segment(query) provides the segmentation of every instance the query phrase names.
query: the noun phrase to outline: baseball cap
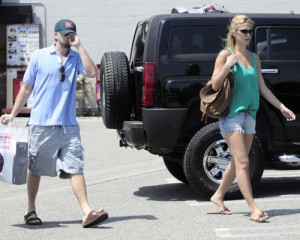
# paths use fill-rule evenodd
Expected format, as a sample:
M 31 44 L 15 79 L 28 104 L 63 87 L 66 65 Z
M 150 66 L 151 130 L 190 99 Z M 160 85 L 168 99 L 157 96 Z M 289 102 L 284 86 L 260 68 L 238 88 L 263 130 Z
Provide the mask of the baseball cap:
M 76 33 L 76 24 L 72 21 L 68 19 L 62 19 L 56 23 L 54 29 L 55 32 L 59 32 L 61 35 L 65 35 L 69 33 Z

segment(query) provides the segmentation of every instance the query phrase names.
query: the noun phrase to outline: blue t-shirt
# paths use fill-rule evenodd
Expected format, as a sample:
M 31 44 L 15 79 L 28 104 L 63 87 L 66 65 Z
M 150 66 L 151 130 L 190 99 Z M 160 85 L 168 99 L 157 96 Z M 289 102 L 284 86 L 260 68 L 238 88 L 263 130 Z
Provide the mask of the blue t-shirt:
M 53 45 L 49 47 L 37 50 L 32 54 L 29 65 L 24 75 L 23 82 L 27 83 L 33 87 L 33 104 L 28 125 L 54 126 L 52 125 L 78 125 L 76 117 L 76 81 L 78 74 L 83 73 L 84 72 L 84 68 L 78 52 L 71 49 L 67 57 L 64 62 L 60 62 L 59 52 L 57 52 Z M 61 72 L 60 70 L 62 64 L 65 69 L 65 80 L 60 82 L 61 76 Z

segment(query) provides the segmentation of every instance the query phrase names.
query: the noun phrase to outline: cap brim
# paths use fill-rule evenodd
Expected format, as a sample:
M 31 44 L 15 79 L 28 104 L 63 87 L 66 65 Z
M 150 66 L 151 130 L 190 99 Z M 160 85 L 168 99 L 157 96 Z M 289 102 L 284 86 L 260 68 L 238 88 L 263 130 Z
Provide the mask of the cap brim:
M 73 30 L 66 30 L 62 31 L 60 31 L 58 32 L 62 35 L 65 35 L 69 33 L 77 33 Z

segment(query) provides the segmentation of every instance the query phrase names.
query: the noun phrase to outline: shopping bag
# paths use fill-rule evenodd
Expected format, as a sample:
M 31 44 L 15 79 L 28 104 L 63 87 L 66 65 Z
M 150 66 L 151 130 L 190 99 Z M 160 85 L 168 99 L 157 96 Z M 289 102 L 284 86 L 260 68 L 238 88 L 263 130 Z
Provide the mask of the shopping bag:
M 9 126 L 0 126 L 0 180 L 10 183 L 18 185 L 25 184 L 27 179 L 28 159 L 28 130 L 25 126 L 24 128 Z

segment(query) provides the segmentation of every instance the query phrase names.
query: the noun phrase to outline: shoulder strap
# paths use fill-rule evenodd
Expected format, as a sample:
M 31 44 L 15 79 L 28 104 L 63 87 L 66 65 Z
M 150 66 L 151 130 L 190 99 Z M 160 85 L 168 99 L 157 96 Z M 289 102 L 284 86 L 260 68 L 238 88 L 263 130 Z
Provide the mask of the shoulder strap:
M 225 49 L 230 53 L 233 54 L 233 53 L 232 49 L 228 47 L 228 48 Z M 234 65 L 230 70 L 230 72 L 232 72 L 236 69 L 236 65 Z
M 225 49 L 232 54 L 233 54 L 233 53 L 232 49 L 228 47 L 228 48 Z
M 250 56 L 253 68 L 256 69 L 257 67 L 256 59 L 253 52 L 252 52 L 248 50 L 250 52 Z

